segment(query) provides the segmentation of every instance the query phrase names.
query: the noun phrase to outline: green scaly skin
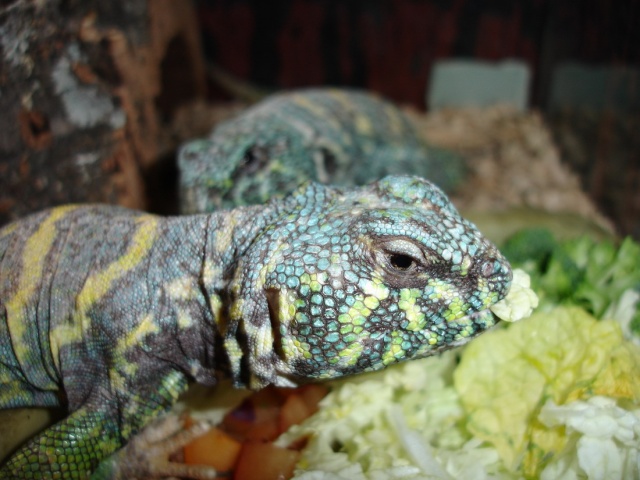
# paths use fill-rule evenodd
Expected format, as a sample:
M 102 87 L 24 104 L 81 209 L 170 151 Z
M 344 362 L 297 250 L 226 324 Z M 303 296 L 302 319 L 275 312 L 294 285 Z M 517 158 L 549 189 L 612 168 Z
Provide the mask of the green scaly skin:
M 417 177 L 389 177 L 368 186 L 343 190 L 310 183 L 288 196 L 261 206 L 241 207 L 208 215 L 163 218 L 109 206 L 68 206 L 42 212 L 0 229 L 0 408 L 66 406 L 69 417 L 41 433 L 12 455 L 0 471 L 0 478 L 85 478 L 154 418 L 168 410 L 191 381 L 213 386 L 220 376 L 230 376 L 236 385 L 258 389 L 270 384 L 286 386 L 384 368 L 400 361 L 427 356 L 464 343 L 498 321 L 487 308 L 505 296 L 511 284 L 511 268 L 495 247 L 458 213 L 438 187 Z
M 365 92 L 345 89 L 316 88 L 273 95 L 214 129 L 209 138 L 185 143 L 178 154 L 182 213 L 199 213 L 213 211 L 218 208 L 261 203 L 272 197 L 288 194 L 304 181 L 310 180 L 342 186 L 362 185 L 389 175 L 408 174 L 429 178 L 446 191 L 452 191 L 464 177 L 463 159 L 450 152 L 425 145 L 407 117 L 392 104 Z

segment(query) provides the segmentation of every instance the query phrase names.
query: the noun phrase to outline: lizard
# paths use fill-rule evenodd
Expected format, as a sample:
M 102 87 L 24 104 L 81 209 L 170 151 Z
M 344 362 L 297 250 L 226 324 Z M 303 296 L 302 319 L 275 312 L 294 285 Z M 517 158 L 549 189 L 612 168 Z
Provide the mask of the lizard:
M 364 91 L 339 88 L 309 88 L 274 94 L 214 128 L 208 138 L 192 140 L 182 145 L 177 155 L 181 213 L 202 213 L 221 207 L 261 203 L 273 196 L 287 194 L 305 180 L 344 186 L 361 185 L 390 174 L 409 174 L 429 178 L 449 193 L 464 178 L 464 163 L 455 153 L 426 145 L 407 116 L 390 102 Z
M 385 368 L 397 362 L 427 356 L 463 344 L 500 321 L 489 309 L 509 292 L 512 276 L 510 265 L 495 246 L 459 214 L 440 188 L 417 176 L 390 176 L 366 186 L 342 188 L 307 182 L 289 195 L 260 205 L 243 206 L 206 214 L 162 217 L 110 205 L 70 205 L 39 212 L 0 229 L 0 408 L 63 406 L 69 414 L 13 453 L 0 470 L 0 478 L 88 478 L 101 463 L 96 476 L 132 478 L 137 471 L 121 474 L 126 442 L 169 409 L 192 381 L 213 387 L 224 376 L 236 385 L 258 390 L 267 385 L 290 386 Z M 167 462 L 154 466 L 154 474 L 210 478 L 207 469 Z

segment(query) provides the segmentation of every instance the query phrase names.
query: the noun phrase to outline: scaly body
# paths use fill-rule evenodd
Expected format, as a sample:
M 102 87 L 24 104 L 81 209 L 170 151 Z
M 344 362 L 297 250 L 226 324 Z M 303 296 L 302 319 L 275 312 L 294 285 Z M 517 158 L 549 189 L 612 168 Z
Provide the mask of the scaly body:
M 446 190 L 452 189 L 463 177 L 463 161 L 453 153 L 428 146 L 422 141 L 408 118 L 392 104 L 365 92 L 353 90 L 324 88 L 295 91 L 271 96 L 232 119 L 218 126 L 208 139 L 191 141 L 184 145 L 179 154 L 181 208 L 184 213 L 208 212 L 220 207 L 261 203 L 274 196 L 287 194 L 304 181 L 309 180 L 343 186 L 362 185 L 391 174 L 410 174 L 428 178 Z
M 152 419 L 169 409 L 191 380 L 213 386 L 219 376 L 230 376 L 236 384 L 258 389 L 269 384 L 292 386 L 302 382 L 379 369 L 399 361 L 426 356 L 463 343 L 497 322 L 488 308 L 508 292 L 512 272 L 503 257 L 469 222 L 462 219 L 438 187 L 416 177 L 389 177 L 370 186 L 343 190 L 308 183 L 287 197 L 262 206 L 242 207 L 209 215 L 163 218 L 108 206 L 70 206 L 42 212 L 0 229 L 0 407 L 63 406 L 70 415 L 29 442 L 11 457 L 0 472 L 0 478 L 84 478 Z

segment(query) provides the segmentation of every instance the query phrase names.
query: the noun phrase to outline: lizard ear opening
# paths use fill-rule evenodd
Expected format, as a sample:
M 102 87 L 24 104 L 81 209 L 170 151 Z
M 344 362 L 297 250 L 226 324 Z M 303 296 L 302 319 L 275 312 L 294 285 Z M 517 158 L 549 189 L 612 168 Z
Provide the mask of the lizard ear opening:
M 290 378 L 291 369 L 288 362 L 281 329 L 282 311 L 281 292 L 275 289 L 270 289 L 259 291 L 249 287 L 249 292 L 243 292 L 232 307 L 232 316 L 231 327 L 225 334 L 225 345 L 230 361 L 232 377 L 236 386 L 247 386 L 252 389 L 259 389 L 271 384 L 276 386 L 291 387 L 297 385 Z
M 269 289 L 265 292 L 269 313 L 270 327 L 273 337 L 272 348 L 275 355 L 284 361 L 286 357 L 284 352 L 282 343 L 283 339 L 283 332 L 281 331 L 280 312 L 281 308 L 280 295 L 278 289 Z
M 309 354 L 307 344 L 306 351 L 302 341 L 296 335 L 300 326 L 295 324 L 293 303 L 289 291 L 272 288 L 267 290 L 266 295 L 268 305 L 273 342 L 272 349 L 275 369 L 274 373 L 278 386 L 296 386 L 315 376 L 305 360 L 305 354 Z

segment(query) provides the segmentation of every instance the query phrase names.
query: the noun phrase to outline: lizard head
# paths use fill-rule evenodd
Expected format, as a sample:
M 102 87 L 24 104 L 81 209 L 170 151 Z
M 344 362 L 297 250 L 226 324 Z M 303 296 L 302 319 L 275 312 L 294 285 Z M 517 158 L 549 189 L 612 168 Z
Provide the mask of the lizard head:
M 180 175 L 180 191 L 183 213 L 194 213 L 244 205 L 265 203 L 276 192 L 290 193 L 306 179 L 325 181 L 329 174 L 324 171 L 333 168 L 334 155 L 321 146 L 309 147 L 300 132 L 271 125 L 270 130 L 264 133 L 256 132 L 246 133 L 234 132 L 228 136 L 223 129 L 210 139 L 196 140 L 186 143 L 181 149 L 178 156 Z
M 178 155 L 180 194 L 183 213 L 209 212 L 221 208 L 264 203 L 277 193 L 284 194 L 292 192 L 304 181 L 311 180 L 323 183 L 340 181 L 347 174 L 348 166 L 338 161 L 345 156 L 336 140 L 325 140 L 304 122 L 293 122 L 288 118 L 281 118 L 276 103 L 283 100 L 277 97 L 250 109 L 241 116 L 221 124 L 210 138 L 190 141 L 182 146 Z
M 245 263 L 234 289 L 236 301 L 231 313 L 233 328 L 229 330 L 228 346 L 234 346 L 241 331 L 245 341 L 252 388 L 271 383 L 283 385 L 380 369 L 397 362 L 427 356 L 465 343 L 498 321 L 488 308 L 507 294 L 512 276 L 509 264 L 493 244 L 483 237 L 473 224 L 463 219 L 438 187 L 418 177 L 387 177 L 369 186 L 342 190 L 309 183 L 278 203 L 281 213 L 276 221 L 257 238 L 245 258 L 254 264 Z

